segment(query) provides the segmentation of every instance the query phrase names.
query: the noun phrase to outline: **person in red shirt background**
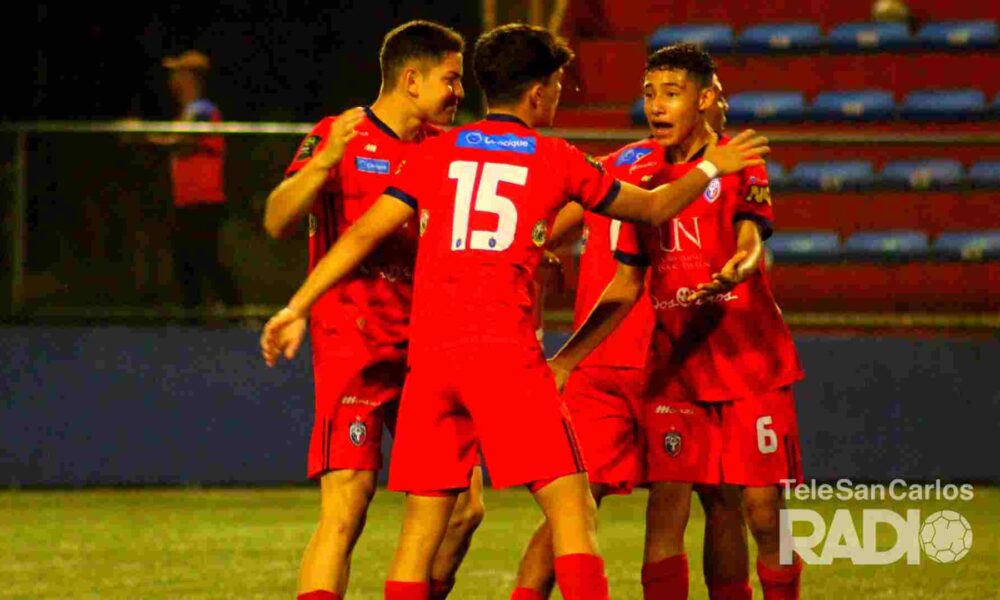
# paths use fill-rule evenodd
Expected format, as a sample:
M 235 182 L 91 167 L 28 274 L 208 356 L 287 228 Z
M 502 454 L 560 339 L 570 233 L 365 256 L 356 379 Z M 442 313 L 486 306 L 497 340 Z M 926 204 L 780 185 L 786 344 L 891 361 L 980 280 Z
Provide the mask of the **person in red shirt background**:
M 223 136 L 167 134 L 150 136 L 150 142 L 171 148 L 170 167 L 175 214 L 173 249 L 174 273 L 181 287 L 184 308 L 194 308 L 204 302 L 203 279 L 208 281 L 222 302 L 230 306 L 240 304 L 240 295 L 234 279 L 219 257 L 219 230 L 226 216 L 226 200 L 223 182 L 225 143 Z M 163 65 L 169 72 L 169 88 L 180 109 L 179 122 L 222 122 L 221 112 L 205 95 L 205 78 L 210 66 L 209 57 L 196 50 L 188 50 L 180 55 L 164 59 Z

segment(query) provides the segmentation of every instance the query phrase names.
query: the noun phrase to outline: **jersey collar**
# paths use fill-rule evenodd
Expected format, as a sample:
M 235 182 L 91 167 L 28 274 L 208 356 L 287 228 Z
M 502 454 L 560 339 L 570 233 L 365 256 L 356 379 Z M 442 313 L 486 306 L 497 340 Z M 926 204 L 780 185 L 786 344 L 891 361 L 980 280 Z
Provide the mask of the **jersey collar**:
M 504 113 L 495 113 L 489 114 L 485 117 L 486 121 L 504 122 L 515 123 L 527 128 L 532 129 L 532 128 L 519 118 L 513 115 Z
M 369 106 L 364 107 L 364 111 L 367 117 L 372 123 L 386 134 L 395 139 L 400 139 L 398 135 L 385 123 L 377 117 Z

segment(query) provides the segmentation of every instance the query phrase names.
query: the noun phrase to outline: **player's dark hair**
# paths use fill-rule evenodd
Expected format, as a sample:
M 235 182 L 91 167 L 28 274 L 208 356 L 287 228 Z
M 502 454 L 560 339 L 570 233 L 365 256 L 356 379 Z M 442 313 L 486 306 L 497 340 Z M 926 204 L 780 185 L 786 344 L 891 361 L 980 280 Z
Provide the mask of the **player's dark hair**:
M 535 83 L 546 81 L 549 77 L 572 60 L 573 53 L 565 42 L 543 28 L 521 24 L 509 24 L 494 29 L 481 35 L 475 44 L 473 66 L 475 76 L 489 103 L 494 104 L 505 104 L 516 103 L 528 88 Z
M 684 70 L 690 79 L 699 84 L 701 88 L 711 87 L 716 69 L 713 59 L 707 52 L 695 45 L 687 43 L 679 43 L 657 50 L 647 57 L 646 72 L 661 70 Z
M 388 32 L 383 41 L 379 56 L 383 83 L 394 84 L 400 75 L 401 71 L 408 61 L 429 59 L 436 61 L 442 60 L 448 53 L 463 53 L 465 43 L 463 37 L 453 29 L 440 24 L 424 20 L 413 20 L 397 27 Z

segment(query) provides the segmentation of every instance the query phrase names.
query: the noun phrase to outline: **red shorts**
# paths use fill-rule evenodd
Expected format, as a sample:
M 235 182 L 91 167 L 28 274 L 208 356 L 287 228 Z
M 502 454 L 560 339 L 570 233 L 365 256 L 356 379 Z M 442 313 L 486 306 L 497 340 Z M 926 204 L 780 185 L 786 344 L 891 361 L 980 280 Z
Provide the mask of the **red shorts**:
M 314 480 L 327 472 L 335 469 L 378 470 L 382 467 L 381 443 L 384 425 L 393 430 L 406 371 L 405 360 L 376 360 L 352 338 L 323 334 L 314 329 L 312 333 L 312 344 L 315 392 L 315 414 L 308 455 L 308 476 Z
M 714 485 L 729 484 L 753 487 L 776 485 L 786 480 L 802 481 L 802 473 L 796 412 L 791 387 L 784 387 L 772 391 L 745 397 L 734 401 L 709 403 L 648 399 L 645 406 L 648 481 L 674 481 Z
M 481 447 L 494 488 L 498 488 L 549 480 L 584 471 L 585 467 L 568 411 L 558 394 L 553 377 L 539 348 L 529 349 L 522 345 L 493 345 L 482 349 L 463 348 L 438 354 L 435 361 L 414 365 L 405 385 L 390 468 L 389 485 L 391 490 L 421 493 L 467 488 Z
M 587 462 L 589 481 L 606 485 L 612 494 L 627 494 L 644 479 L 644 440 L 640 424 L 644 375 L 642 369 L 607 367 L 583 367 L 574 371 L 565 388 L 563 398 L 569 408 L 582 450 Z

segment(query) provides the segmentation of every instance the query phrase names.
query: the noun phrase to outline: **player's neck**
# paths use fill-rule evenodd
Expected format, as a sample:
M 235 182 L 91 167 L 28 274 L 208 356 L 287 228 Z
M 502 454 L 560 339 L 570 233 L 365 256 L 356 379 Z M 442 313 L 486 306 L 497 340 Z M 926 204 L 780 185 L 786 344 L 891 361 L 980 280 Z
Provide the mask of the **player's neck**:
M 407 99 L 401 98 L 396 94 L 390 93 L 380 95 L 370 107 L 375 116 L 393 131 L 401 140 L 409 141 L 415 138 L 424 122 L 414 113 L 412 105 Z
M 714 139 L 715 134 L 706 123 L 700 122 L 685 139 L 678 144 L 667 148 L 667 159 L 672 163 L 677 163 L 688 162 L 710 142 Z
M 528 126 L 534 128 L 538 126 L 535 117 L 529 107 L 521 105 L 515 106 L 502 106 L 488 107 L 487 115 L 506 115 L 515 117 Z

